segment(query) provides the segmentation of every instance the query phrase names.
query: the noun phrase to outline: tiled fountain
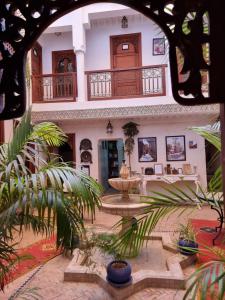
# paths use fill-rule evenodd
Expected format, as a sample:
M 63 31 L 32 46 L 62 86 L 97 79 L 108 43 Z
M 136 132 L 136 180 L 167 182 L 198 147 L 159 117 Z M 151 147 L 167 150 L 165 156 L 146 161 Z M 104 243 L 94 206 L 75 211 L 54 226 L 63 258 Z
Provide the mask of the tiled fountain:
M 91 256 L 92 266 L 85 264 L 86 256 L 85 252 L 78 249 L 74 251 L 72 260 L 64 273 L 64 280 L 67 281 L 97 283 L 103 288 L 116 300 L 120 300 L 125 299 L 141 290 L 150 287 L 181 289 L 185 289 L 185 278 L 182 270 L 189 265 L 195 260 L 194 256 L 188 258 L 177 253 L 177 250 L 170 238 L 169 234 L 165 233 L 156 234 L 146 237 L 149 241 L 147 245 L 140 253 L 137 257 L 128 259 L 132 267 L 132 276 L 133 280 L 131 285 L 121 288 L 116 288 L 109 284 L 106 279 L 106 265 L 114 258 L 102 252 L 99 248 L 93 250 Z M 124 220 L 121 233 L 131 224 L 134 217 L 145 211 L 147 205 L 141 202 L 141 196 L 137 194 L 128 194 L 129 189 L 137 188 L 140 183 L 141 178 L 135 177 L 133 178 L 120 178 L 110 179 L 109 182 L 113 188 L 119 190 L 122 194 L 105 196 L 102 199 L 102 211 L 109 214 L 120 215 Z

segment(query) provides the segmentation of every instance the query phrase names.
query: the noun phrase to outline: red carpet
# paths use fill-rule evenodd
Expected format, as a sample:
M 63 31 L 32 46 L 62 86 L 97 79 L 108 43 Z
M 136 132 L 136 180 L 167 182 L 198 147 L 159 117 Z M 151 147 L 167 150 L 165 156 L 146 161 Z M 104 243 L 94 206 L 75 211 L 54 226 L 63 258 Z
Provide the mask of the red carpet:
M 216 258 L 217 257 L 210 253 L 203 247 L 206 246 L 213 247 L 213 240 L 216 237 L 217 233 L 209 233 L 201 231 L 200 228 L 205 227 L 210 227 L 214 228 L 219 225 L 217 221 L 203 220 L 192 220 L 194 219 L 190 220 L 190 221 L 197 234 L 196 238 L 197 242 L 198 243 L 200 248 L 203 251 L 203 255 L 202 253 L 198 254 L 199 262 L 199 263 L 203 263 L 207 262 Z M 224 249 L 225 249 L 225 244 L 224 242 L 225 234 L 224 230 L 215 242 L 215 246 L 214 247 L 218 247 Z
M 214 228 L 219 225 L 217 221 L 203 220 L 195 220 L 191 219 L 190 222 L 195 230 L 197 235 L 196 238 L 197 243 L 199 244 L 199 249 L 200 247 L 201 251 L 198 255 L 198 264 L 202 265 L 203 264 L 212 260 L 213 260 L 217 259 L 216 255 L 215 255 L 208 250 L 204 248 L 204 246 L 223 249 L 225 250 L 225 231 L 223 230 L 221 234 L 215 242 L 215 246 L 213 246 L 213 239 L 216 237 L 217 233 L 209 233 L 201 231 L 200 228 L 205 227 L 210 227 Z M 212 298 L 210 295 L 208 295 L 205 300 L 213 300 L 217 299 L 217 295 Z M 200 296 L 197 298 L 200 299 Z
M 25 255 L 32 256 L 32 258 L 30 259 L 26 259 L 18 263 L 12 273 L 12 280 L 14 280 L 19 277 L 23 275 L 40 265 L 44 263 L 53 258 L 61 253 L 61 250 L 57 250 L 56 247 L 56 240 L 55 236 L 53 236 L 48 239 L 45 239 L 37 242 L 25 248 L 21 249 L 17 252 L 19 256 L 23 256 Z

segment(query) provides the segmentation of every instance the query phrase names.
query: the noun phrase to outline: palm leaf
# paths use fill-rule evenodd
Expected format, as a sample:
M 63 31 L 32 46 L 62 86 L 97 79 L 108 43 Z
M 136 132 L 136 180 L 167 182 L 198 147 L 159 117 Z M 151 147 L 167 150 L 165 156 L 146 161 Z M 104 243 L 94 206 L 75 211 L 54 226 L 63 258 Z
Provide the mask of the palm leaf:
M 62 248 L 74 246 L 74 240 L 75 236 L 82 236 L 84 229 L 82 214 L 85 210 L 94 217 L 95 212 L 95 208 L 100 206 L 99 198 L 103 190 L 96 181 L 82 172 L 70 167 L 67 163 L 62 162 L 61 158 L 56 155 L 50 155 L 48 146 L 59 146 L 66 141 L 66 135 L 54 124 L 46 122 L 38 125 L 32 126 L 31 121 L 31 111 L 29 110 L 24 116 L 16 129 L 12 141 L 7 145 L 0 146 L 0 222 L 1 234 L 5 239 L 5 243 L 0 251 L 0 273 L 2 285 L 0 289 L 3 289 L 4 285 L 9 269 L 5 267 L 5 264 L 1 264 L 1 253 L 5 256 L 5 260 L 11 262 L 7 251 L 14 251 L 14 247 L 8 245 L 15 229 L 21 234 L 27 229 L 31 229 L 35 233 L 41 233 L 47 236 L 56 231 L 57 237 L 57 246 Z M 36 171 L 34 175 L 27 166 L 28 162 L 35 166 Z M 46 161 L 46 156 L 50 159 Z

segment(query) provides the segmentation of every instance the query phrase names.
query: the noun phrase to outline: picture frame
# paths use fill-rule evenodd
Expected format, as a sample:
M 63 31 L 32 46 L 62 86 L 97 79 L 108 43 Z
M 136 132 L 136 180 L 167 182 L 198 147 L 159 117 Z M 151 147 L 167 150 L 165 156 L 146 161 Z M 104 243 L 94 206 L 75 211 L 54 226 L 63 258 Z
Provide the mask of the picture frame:
M 90 176 L 90 166 L 88 165 L 82 165 L 81 168 L 81 170 L 89 176 Z
M 165 38 L 153 38 L 153 56 L 161 55 L 165 55 Z
M 154 171 L 155 175 L 163 175 L 163 164 L 154 164 Z
M 166 160 L 169 161 L 186 161 L 186 147 L 185 136 L 183 135 L 179 135 L 181 136 L 166 136 Z
M 178 168 L 178 173 L 179 175 L 183 175 L 183 169 L 182 168 Z
M 197 149 L 198 148 L 197 141 L 195 140 L 190 140 L 189 143 L 189 149 Z
M 144 137 L 142 138 L 138 138 L 138 152 L 139 162 L 157 162 L 157 141 L 156 137 Z
M 187 163 L 188 164 L 183 164 L 183 174 L 186 175 L 192 175 L 193 174 L 193 170 L 192 169 L 191 164 Z

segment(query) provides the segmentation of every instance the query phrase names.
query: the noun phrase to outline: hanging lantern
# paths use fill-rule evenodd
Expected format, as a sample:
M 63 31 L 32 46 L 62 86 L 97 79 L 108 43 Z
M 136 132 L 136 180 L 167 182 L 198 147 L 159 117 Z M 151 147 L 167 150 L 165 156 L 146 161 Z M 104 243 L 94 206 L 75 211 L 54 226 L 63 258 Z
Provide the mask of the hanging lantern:
M 128 20 L 126 16 L 125 15 L 122 19 L 121 24 L 121 28 L 125 29 L 128 28 Z
M 113 132 L 113 127 L 110 121 L 109 121 L 106 128 L 106 133 L 108 134 L 112 134 Z

